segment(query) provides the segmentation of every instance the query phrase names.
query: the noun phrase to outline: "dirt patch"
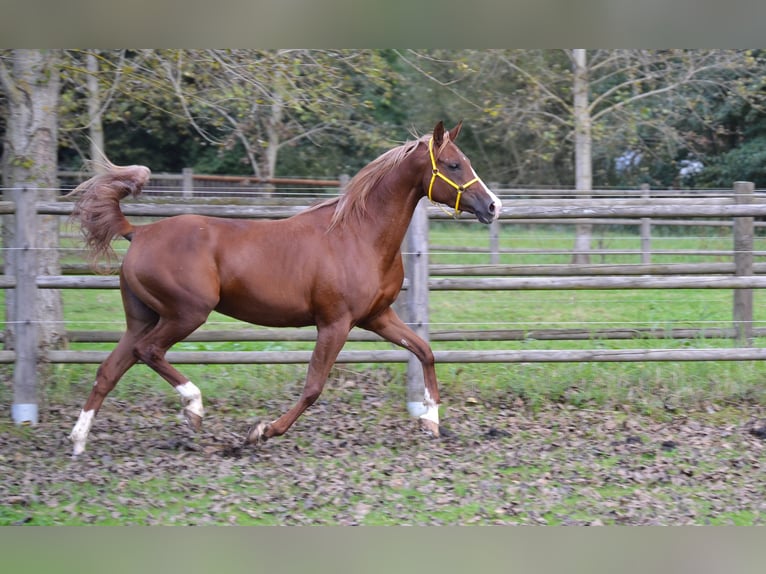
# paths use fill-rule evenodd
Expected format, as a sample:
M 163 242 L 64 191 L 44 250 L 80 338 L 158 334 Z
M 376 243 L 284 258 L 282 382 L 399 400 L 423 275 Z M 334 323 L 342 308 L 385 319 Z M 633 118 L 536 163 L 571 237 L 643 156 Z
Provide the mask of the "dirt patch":
M 446 436 L 438 440 L 423 434 L 403 410 L 402 401 L 379 382 L 362 378 L 332 386 L 284 437 L 274 439 L 259 448 L 241 446 L 254 409 L 277 417 L 295 398 L 287 396 L 255 406 L 220 397 L 206 397 L 207 412 L 202 432 L 194 436 L 184 425 L 175 402 L 162 393 L 130 401 L 109 398 L 97 419 L 85 455 L 73 461 L 67 436 L 79 412 L 81 396 L 66 404 L 50 405 L 43 422 L 35 427 L 19 428 L 6 421 L 0 439 L 0 523 L 7 524 L 630 524 L 764 524 L 766 513 L 765 462 L 766 420 L 761 406 L 744 405 L 685 415 L 675 412 L 662 420 L 624 411 L 602 411 L 555 404 L 531 413 L 520 400 L 487 400 L 444 394 Z

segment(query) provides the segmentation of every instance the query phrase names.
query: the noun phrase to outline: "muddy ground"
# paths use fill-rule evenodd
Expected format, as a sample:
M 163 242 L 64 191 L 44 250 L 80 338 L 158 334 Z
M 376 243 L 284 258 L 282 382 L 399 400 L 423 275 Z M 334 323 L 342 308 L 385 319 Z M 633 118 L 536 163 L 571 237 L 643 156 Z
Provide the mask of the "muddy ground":
M 554 403 L 531 411 L 520 398 L 482 398 L 445 394 L 443 423 L 450 433 L 439 440 L 423 434 L 404 411 L 401 399 L 369 376 L 334 384 L 286 435 L 258 447 L 241 447 L 253 411 L 279 414 L 295 399 L 289 395 L 253 405 L 244 404 L 241 398 L 205 397 L 207 412 L 202 432 L 194 436 L 180 419 L 178 399 L 161 390 L 128 400 L 109 397 L 97 419 L 85 454 L 73 461 L 67 436 L 76 419 L 84 395 L 46 405 L 43 421 L 35 427 L 16 428 L 5 411 L 0 429 L 0 522 L 7 524 L 529 524 L 599 525 L 604 524 L 764 524 L 766 513 L 766 414 L 760 405 L 709 406 L 697 412 L 677 411 L 651 416 L 630 412 L 629 407 L 607 411 Z

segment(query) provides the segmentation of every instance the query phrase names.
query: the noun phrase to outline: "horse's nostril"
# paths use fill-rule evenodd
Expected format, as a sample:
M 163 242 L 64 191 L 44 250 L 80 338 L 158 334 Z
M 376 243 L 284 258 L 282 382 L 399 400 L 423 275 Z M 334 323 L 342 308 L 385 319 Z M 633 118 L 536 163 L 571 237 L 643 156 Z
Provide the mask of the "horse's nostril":
M 489 208 L 489 212 L 493 214 L 494 214 L 496 209 L 496 205 L 494 202 L 490 204 Z

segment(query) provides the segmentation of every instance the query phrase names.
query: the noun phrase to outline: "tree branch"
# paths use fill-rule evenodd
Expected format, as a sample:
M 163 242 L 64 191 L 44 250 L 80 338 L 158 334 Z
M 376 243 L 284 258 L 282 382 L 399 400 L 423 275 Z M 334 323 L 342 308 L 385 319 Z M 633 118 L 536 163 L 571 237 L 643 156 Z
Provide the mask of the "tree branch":
M 483 109 L 479 105 L 465 97 L 463 94 L 457 91 L 448 84 L 441 81 L 428 72 L 411 61 L 402 54 L 399 50 L 395 49 L 394 52 L 407 64 L 423 75 L 423 76 L 439 85 L 448 89 L 458 98 L 476 109 Z M 409 50 L 419 57 L 421 57 L 416 51 Z
M 0 83 L 3 87 L 7 97 L 15 105 L 20 105 L 23 101 L 23 96 L 15 82 L 10 72 L 2 59 L 0 59 Z

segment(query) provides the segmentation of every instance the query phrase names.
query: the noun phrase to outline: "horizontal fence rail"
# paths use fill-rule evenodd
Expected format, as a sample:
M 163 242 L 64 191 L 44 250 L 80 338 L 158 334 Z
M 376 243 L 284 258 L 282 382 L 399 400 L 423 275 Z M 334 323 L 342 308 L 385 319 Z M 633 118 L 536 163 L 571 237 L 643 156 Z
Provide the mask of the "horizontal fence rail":
M 624 277 L 608 276 L 557 277 L 555 281 L 548 277 L 509 277 L 455 278 L 430 278 L 427 283 L 429 291 L 542 290 L 602 290 L 625 289 L 733 289 L 766 288 L 766 276 L 713 276 L 679 275 L 677 276 L 628 276 Z M 96 276 L 52 275 L 36 278 L 37 288 L 54 289 L 115 289 L 119 287 L 119 276 Z M 0 277 L 0 288 L 14 288 L 16 284 L 15 277 Z M 405 284 L 404 291 L 409 286 Z
M 519 329 L 455 329 L 451 330 L 433 329 L 429 330 L 430 340 L 447 342 L 476 341 L 570 340 L 597 340 L 612 339 L 616 340 L 639 339 L 730 339 L 736 337 L 736 330 L 732 328 L 709 327 L 703 328 L 668 328 L 625 327 L 621 328 L 573 328 L 543 329 L 539 328 Z M 278 331 L 262 329 L 210 330 L 196 331 L 183 342 L 271 342 L 277 340 L 284 342 L 316 342 L 316 331 L 311 329 L 292 329 L 286 328 Z M 73 343 L 92 343 L 117 342 L 123 332 L 100 330 L 74 330 L 66 332 L 68 340 Z M 382 342 L 378 335 L 363 330 L 353 329 L 348 336 L 348 342 Z M 766 336 L 766 328 L 753 328 L 754 336 Z
M 652 349 L 550 350 L 474 350 L 468 351 L 438 350 L 434 351 L 435 362 L 448 364 L 483 363 L 558 363 L 581 362 L 685 362 L 766 360 L 766 348 L 734 348 L 730 349 Z M 169 351 L 166 356 L 171 363 L 184 364 L 307 364 L 310 360 L 312 351 Z M 369 351 L 359 350 L 344 350 L 339 354 L 336 364 L 384 363 L 408 363 L 412 355 L 408 351 L 388 350 Z M 100 364 L 109 355 L 108 351 L 47 351 L 47 360 L 52 363 Z M 17 355 L 12 351 L 0 351 L 0 363 L 12 363 Z
M 575 199 L 559 200 L 539 200 L 506 206 L 499 217 L 503 220 L 520 220 L 537 219 L 541 220 L 598 218 L 603 219 L 627 218 L 694 217 L 766 217 L 766 203 L 736 204 L 733 199 L 717 198 L 702 203 L 698 200 L 690 199 L 669 203 L 665 200 L 638 201 L 634 200 L 579 200 Z M 297 206 L 270 206 L 241 204 L 233 205 L 138 203 L 127 201 L 121 207 L 127 216 L 166 217 L 191 213 L 219 217 L 255 219 L 277 219 L 291 216 L 305 209 L 307 205 Z M 37 213 L 52 215 L 71 215 L 73 208 L 72 202 L 36 202 Z M 436 220 L 453 219 L 451 215 L 429 207 L 429 218 Z M 13 202 L 0 201 L 0 214 L 13 214 L 15 209 Z M 472 222 L 474 216 L 464 213 L 458 217 Z M 551 205 L 538 205 L 550 201 Z

